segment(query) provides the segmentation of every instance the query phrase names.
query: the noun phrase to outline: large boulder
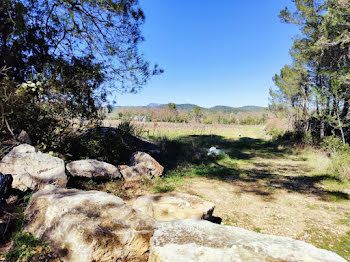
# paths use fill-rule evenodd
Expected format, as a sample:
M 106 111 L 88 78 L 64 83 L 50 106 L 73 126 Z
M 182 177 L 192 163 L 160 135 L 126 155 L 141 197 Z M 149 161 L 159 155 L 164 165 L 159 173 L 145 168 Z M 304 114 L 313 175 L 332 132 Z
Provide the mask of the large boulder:
M 159 164 L 155 159 L 148 154 L 144 152 L 137 152 L 133 153 L 130 161 L 130 165 L 129 167 L 122 170 L 121 171 L 121 172 L 123 176 L 126 181 L 135 180 L 139 180 L 145 178 L 150 179 L 161 176 L 163 174 L 164 168 L 164 167 Z
M 204 220 L 180 220 L 168 222 L 158 222 L 157 227 L 151 240 L 151 244 L 149 262 L 176 262 L 180 261 L 193 262 L 217 262 L 246 261 L 253 262 L 272 261 L 325 262 L 346 262 L 346 260 L 332 252 L 317 248 L 310 244 L 289 238 L 262 234 L 235 227 L 214 224 Z
M 118 169 L 118 168 L 111 164 L 104 162 L 91 159 L 87 159 L 85 160 L 81 160 L 70 162 L 70 163 L 66 165 L 66 167 L 69 173 L 74 177 L 99 178 L 112 179 L 121 178 L 122 176 Z
M 206 219 L 211 218 L 215 207 L 214 203 L 204 200 L 196 196 L 191 195 L 183 193 L 166 193 L 168 194 L 156 195 L 152 195 L 142 196 L 136 199 L 133 204 L 133 208 L 137 209 L 159 221 L 167 221 L 179 219 L 190 219 L 188 218 Z
M 29 189 L 36 190 L 41 188 L 48 184 L 52 184 L 61 187 L 65 187 L 67 183 L 67 177 L 65 173 L 65 168 L 64 161 L 56 157 L 40 152 L 30 145 L 22 144 L 12 149 L 0 162 L 0 172 L 4 174 L 10 174 L 13 178 L 12 187 L 24 191 Z
M 25 212 L 25 217 L 28 224 L 24 230 L 29 232 L 41 240 L 47 241 L 53 249 L 60 257 L 62 261 L 78 262 L 99 261 L 103 262 L 118 261 L 148 261 L 149 242 L 154 230 L 154 219 L 133 209 L 124 203 L 123 200 L 113 195 L 102 192 L 94 191 L 85 191 L 74 189 L 64 189 L 48 186 L 33 195 Z

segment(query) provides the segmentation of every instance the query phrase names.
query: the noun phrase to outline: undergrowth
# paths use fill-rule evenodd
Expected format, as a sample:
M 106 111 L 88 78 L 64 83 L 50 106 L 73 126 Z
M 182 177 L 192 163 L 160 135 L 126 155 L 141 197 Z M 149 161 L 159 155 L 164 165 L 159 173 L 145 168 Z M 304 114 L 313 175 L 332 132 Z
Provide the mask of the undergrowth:
M 9 252 L 5 255 L 6 261 L 13 262 L 22 262 L 39 261 L 43 262 L 50 261 L 58 261 L 55 253 L 51 252 L 49 247 L 47 243 L 38 240 L 30 233 L 25 232 L 23 233 L 16 233 L 12 239 L 13 241 L 13 246 Z

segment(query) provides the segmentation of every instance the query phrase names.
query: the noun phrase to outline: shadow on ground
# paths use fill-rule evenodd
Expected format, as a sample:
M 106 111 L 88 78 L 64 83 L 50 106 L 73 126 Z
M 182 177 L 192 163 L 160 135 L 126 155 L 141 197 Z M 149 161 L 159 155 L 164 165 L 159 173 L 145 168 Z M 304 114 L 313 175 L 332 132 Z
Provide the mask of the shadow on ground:
M 247 192 L 256 194 L 264 197 L 264 199 L 272 199 L 275 190 L 280 189 L 284 189 L 290 192 L 297 192 L 303 194 L 307 194 L 316 196 L 325 201 L 335 201 L 350 200 L 350 195 L 340 191 L 330 191 L 320 186 L 320 182 L 327 180 L 342 182 L 337 178 L 330 175 L 307 175 L 311 170 L 299 163 L 295 165 L 290 165 L 290 161 L 295 161 L 302 162 L 308 160 L 301 157 L 289 157 L 293 154 L 291 147 L 273 142 L 257 139 L 242 137 L 237 140 L 229 139 L 216 135 L 192 135 L 179 138 L 175 140 L 169 140 L 164 138 L 158 139 L 153 139 L 161 146 L 164 156 L 161 163 L 165 164 L 167 176 L 182 174 L 226 181 L 234 184 L 240 186 L 242 192 Z M 208 149 L 212 146 L 224 150 L 231 160 L 241 160 L 253 166 L 252 168 L 245 168 L 240 165 L 232 163 L 228 165 L 224 165 L 219 161 L 222 156 L 212 157 L 207 156 Z M 257 158 L 269 160 L 284 160 L 288 159 L 289 163 L 273 166 L 269 163 L 253 162 Z

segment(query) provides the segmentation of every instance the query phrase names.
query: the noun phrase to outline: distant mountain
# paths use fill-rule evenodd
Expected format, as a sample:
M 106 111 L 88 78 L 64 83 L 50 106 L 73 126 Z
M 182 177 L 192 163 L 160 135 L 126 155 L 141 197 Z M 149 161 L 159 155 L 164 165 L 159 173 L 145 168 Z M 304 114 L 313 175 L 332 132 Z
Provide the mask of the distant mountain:
M 147 107 L 161 107 L 162 105 L 163 104 L 155 103 L 151 103 L 146 106 Z
M 201 107 L 201 109 L 206 110 L 215 111 L 236 112 L 246 112 L 259 111 L 264 109 L 264 107 L 251 105 L 239 107 L 233 107 L 221 105 L 216 105 L 218 106 L 211 107 L 209 108 Z M 181 110 L 192 111 L 194 107 L 198 106 L 194 104 L 176 104 L 176 109 Z M 161 108 L 167 106 L 167 104 L 153 103 L 151 103 L 146 106 L 132 106 L 132 108 L 136 108 L 138 107 L 145 108 Z M 116 106 L 118 107 L 114 107 L 114 109 L 123 108 L 122 106 Z
M 185 110 L 189 111 L 193 110 L 194 106 L 195 107 L 197 106 L 193 104 L 176 104 L 176 108 L 179 110 Z M 167 106 L 167 104 L 151 103 L 146 106 L 146 107 L 150 107 L 161 108 Z
M 209 108 L 209 110 L 214 111 L 234 111 L 238 112 L 247 111 L 259 111 L 263 109 L 264 109 L 264 107 L 258 106 L 251 106 L 251 105 L 239 107 L 222 106 L 218 105 L 220 106 L 216 106 Z

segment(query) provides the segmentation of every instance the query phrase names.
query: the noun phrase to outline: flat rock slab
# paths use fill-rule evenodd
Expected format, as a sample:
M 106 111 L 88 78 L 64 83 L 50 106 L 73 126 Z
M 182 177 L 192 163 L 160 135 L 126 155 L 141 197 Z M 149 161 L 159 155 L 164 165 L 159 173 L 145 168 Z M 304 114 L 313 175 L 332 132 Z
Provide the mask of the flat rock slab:
M 66 165 L 66 167 L 69 173 L 74 177 L 98 178 L 114 179 L 121 178 L 122 178 L 122 176 L 118 169 L 118 168 L 111 164 L 104 162 L 96 160 L 91 159 L 87 159 L 85 160 L 81 160 L 70 162 L 70 163 Z
M 41 240 L 47 241 L 54 250 L 60 257 L 61 261 L 78 262 L 99 261 L 103 262 L 118 261 L 147 261 L 148 257 L 149 243 L 151 237 L 154 231 L 154 220 L 150 217 L 137 211 L 125 204 L 123 200 L 113 195 L 102 192 L 94 191 L 85 191 L 74 189 L 62 189 L 48 186 L 33 195 L 25 212 L 25 217 L 28 224 L 24 230 L 31 233 Z
M 202 219 L 206 219 L 211 217 L 213 213 L 215 207 L 214 203 L 204 200 L 196 196 L 183 193 L 169 193 L 165 194 L 155 195 L 150 195 L 144 196 L 137 198 L 133 204 L 133 208 L 137 209 L 159 221 L 167 221 L 179 219 L 187 219 L 191 218 Z
M 204 220 L 180 220 L 168 222 L 158 222 L 153 236 L 151 239 L 151 244 L 149 262 L 176 262 L 180 261 L 193 262 L 236 262 L 261 262 L 263 261 L 284 262 L 346 262 L 347 261 L 334 253 L 329 251 L 317 248 L 310 244 L 289 238 L 262 234 L 235 227 L 214 224 Z
M 145 178 L 150 179 L 161 176 L 163 174 L 164 168 L 164 167 L 159 164 L 155 159 L 148 154 L 144 152 L 136 152 L 132 154 L 130 161 L 130 166 L 121 170 L 121 172 L 125 180 L 128 181 L 140 180 Z
M 23 144 L 12 149 L 0 162 L 0 172 L 4 174 L 10 174 L 13 178 L 12 187 L 24 191 L 29 189 L 33 190 L 37 190 L 49 184 L 52 184 L 59 187 L 65 187 L 67 183 L 67 177 L 65 173 L 65 166 L 63 160 L 41 152 L 37 150 L 31 145 Z

